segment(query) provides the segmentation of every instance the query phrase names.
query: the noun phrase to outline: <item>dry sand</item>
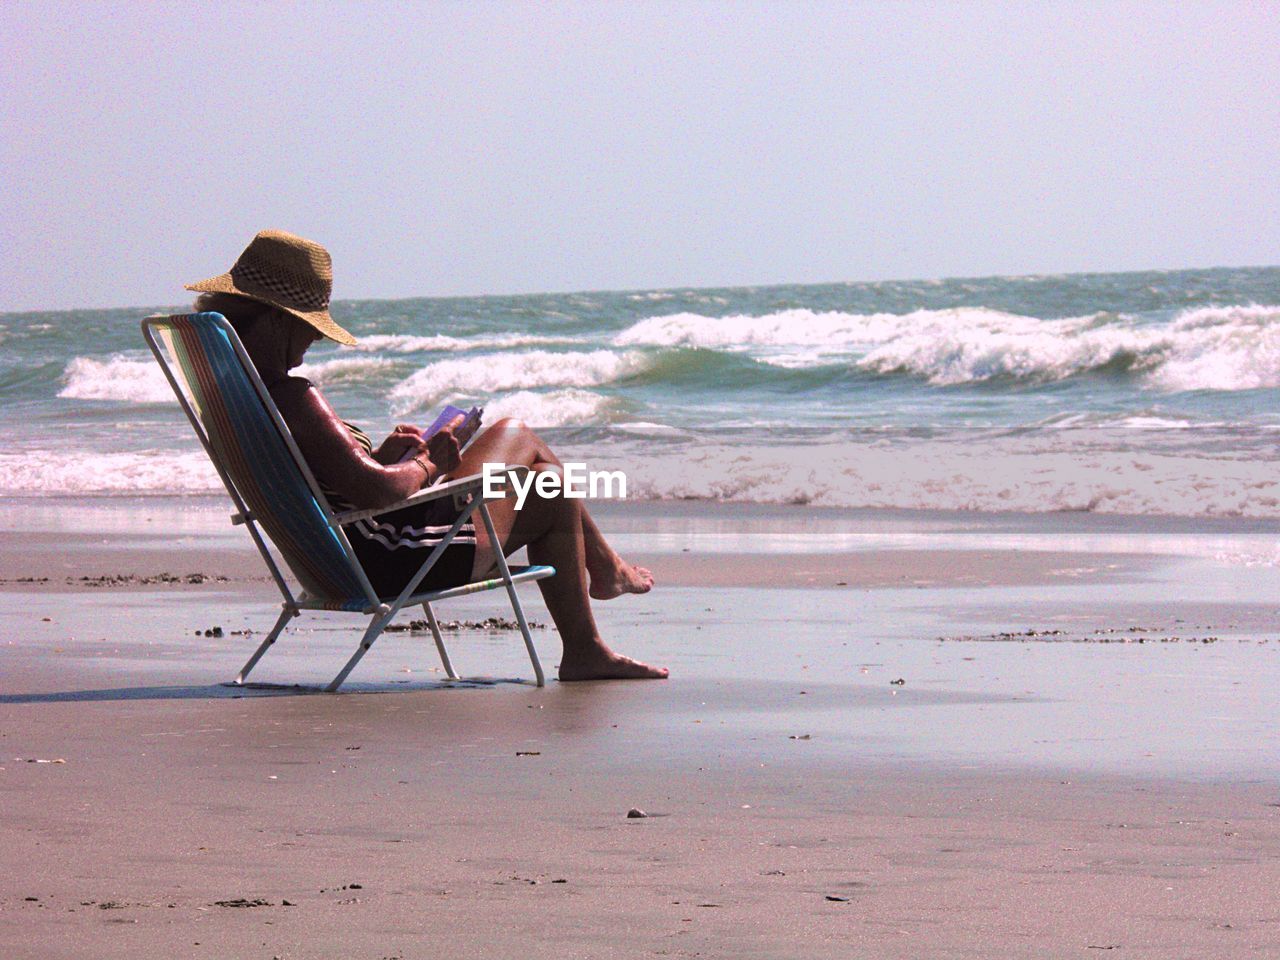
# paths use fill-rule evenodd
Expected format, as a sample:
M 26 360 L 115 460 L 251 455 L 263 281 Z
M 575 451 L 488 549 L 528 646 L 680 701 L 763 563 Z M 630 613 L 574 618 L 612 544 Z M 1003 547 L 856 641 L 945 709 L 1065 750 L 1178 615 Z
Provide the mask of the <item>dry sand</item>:
M 1270 572 L 1175 565 L 1135 554 L 987 549 L 763 556 L 653 554 L 666 595 L 625 599 L 601 609 L 604 629 L 624 650 L 671 664 L 673 680 L 652 684 L 442 686 L 421 638 L 387 637 L 363 662 L 350 695 L 328 696 L 282 686 L 240 690 L 219 686 L 253 646 L 231 630 L 270 622 L 271 590 L 234 542 L 167 551 L 153 542 L 61 532 L 55 538 L 0 538 L 0 799 L 0 955 L 7 957 L 211 957 L 1223 957 L 1280 955 L 1280 808 L 1271 714 L 1277 660 Z M 321 680 L 342 661 L 353 629 L 338 622 L 288 637 L 260 668 L 266 681 Z M 528 674 L 509 636 L 460 636 L 454 657 L 503 675 Z M 205 582 L 86 585 L 79 576 L 150 576 L 202 572 Z M 555 633 L 538 632 L 545 662 L 555 665 Z M 479 616 L 498 608 L 461 603 L 445 614 Z M 217 623 L 224 637 L 194 636 Z

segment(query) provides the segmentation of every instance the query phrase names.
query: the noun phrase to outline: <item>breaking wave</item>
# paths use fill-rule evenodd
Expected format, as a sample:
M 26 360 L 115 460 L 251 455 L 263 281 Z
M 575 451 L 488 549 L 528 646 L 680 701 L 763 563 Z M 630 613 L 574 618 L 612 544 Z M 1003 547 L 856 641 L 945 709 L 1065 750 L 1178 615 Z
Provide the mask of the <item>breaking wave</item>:
M 603 423 L 609 420 L 609 412 L 616 402 L 609 398 L 589 391 L 571 388 L 543 393 L 520 391 L 504 395 L 486 404 L 484 412 L 484 424 L 492 424 L 503 418 L 510 417 L 525 421 L 530 427 L 542 429 Z
M 1191 309 L 1162 324 L 1145 323 L 1123 314 L 1102 313 L 1059 319 L 1043 319 L 979 307 L 916 311 L 906 314 L 857 314 L 793 309 L 759 317 L 741 316 L 711 317 L 685 313 L 642 320 L 615 336 L 614 344 L 696 348 L 749 353 L 773 365 L 802 368 L 842 363 L 875 375 L 909 375 L 941 387 L 1001 380 L 1051 382 L 1091 373 L 1136 376 L 1144 388 L 1170 392 L 1197 390 L 1235 391 L 1280 386 L 1280 306 L 1247 305 Z
M 134 360 L 116 356 L 105 361 L 87 357 L 75 357 L 67 365 L 63 374 L 63 386 L 57 395 L 63 399 L 100 400 L 133 403 L 161 403 L 174 401 L 174 395 L 160 368 L 153 359 Z
M 314 363 L 304 363 L 292 372 L 309 380 L 318 385 L 323 385 L 344 382 L 358 382 L 368 380 L 372 376 L 392 365 L 392 361 L 379 358 L 339 356 L 333 359 L 319 361 Z
M 223 488 L 211 463 L 202 451 L 186 453 L 162 450 L 127 453 L 100 453 L 60 450 L 35 450 L 17 454 L 0 454 L 0 491 L 10 495 L 142 494 L 161 495 L 189 495 L 221 492 Z
M 649 362 L 642 354 L 634 352 L 616 353 L 606 350 L 556 353 L 537 351 L 507 354 L 497 353 L 465 358 L 451 358 L 428 365 L 393 387 L 390 393 L 394 413 L 399 416 L 422 410 L 446 399 L 480 397 L 513 390 L 525 390 L 541 387 L 592 387 L 616 381 L 643 370 Z

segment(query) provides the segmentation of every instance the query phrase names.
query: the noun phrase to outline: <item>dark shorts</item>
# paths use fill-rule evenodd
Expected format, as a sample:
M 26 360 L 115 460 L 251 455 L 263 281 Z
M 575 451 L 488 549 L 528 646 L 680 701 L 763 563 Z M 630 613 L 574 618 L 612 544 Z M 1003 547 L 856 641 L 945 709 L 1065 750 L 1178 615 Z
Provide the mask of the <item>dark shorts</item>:
M 382 597 L 393 597 L 399 594 L 423 565 L 459 514 L 449 497 L 378 516 L 374 525 L 365 520 L 345 527 L 348 537 L 376 592 Z M 418 592 L 445 589 L 470 582 L 475 557 L 474 526 L 468 521 L 431 569 L 418 588 Z

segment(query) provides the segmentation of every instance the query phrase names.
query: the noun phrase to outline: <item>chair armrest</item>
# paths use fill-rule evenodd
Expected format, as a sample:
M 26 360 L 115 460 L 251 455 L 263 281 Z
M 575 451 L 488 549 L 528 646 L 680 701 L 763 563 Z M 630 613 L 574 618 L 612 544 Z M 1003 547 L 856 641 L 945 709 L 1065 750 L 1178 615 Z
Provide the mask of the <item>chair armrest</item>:
M 375 508 L 356 510 L 334 515 L 329 521 L 330 526 L 340 526 L 370 518 L 449 495 L 454 496 L 455 502 L 482 488 L 484 479 L 483 474 L 475 474 L 422 489 L 409 497 L 395 503 Z M 531 469 L 523 465 L 504 465 L 502 475 L 497 478 L 504 489 L 510 481 L 512 475 L 524 476 Z
M 480 489 L 483 482 L 483 476 L 479 474 L 452 480 L 425 488 L 400 501 L 375 508 L 356 510 L 334 515 L 329 521 L 331 526 L 339 526 L 370 518 L 418 504 L 452 495 L 456 497 Z

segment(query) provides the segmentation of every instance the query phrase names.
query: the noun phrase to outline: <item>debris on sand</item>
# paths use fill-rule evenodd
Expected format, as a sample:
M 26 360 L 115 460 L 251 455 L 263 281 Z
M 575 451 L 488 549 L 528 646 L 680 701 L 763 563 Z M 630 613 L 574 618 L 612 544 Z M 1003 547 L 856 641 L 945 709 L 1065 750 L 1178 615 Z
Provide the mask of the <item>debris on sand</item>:
M 1211 644 L 1220 642 L 1221 638 L 1215 635 L 1193 636 L 1168 635 L 1165 628 L 1150 626 L 1134 625 L 1127 627 L 1100 628 L 1077 635 L 1073 635 L 1063 629 L 1029 629 L 1024 631 L 1002 632 L 986 635 L 965 635 L 936 638 L 940 642 L 994 643 L 1003 642 L 1026 643 L 1030 642 L 1096 644 Z M 1239 638 L 1241 642 L 1252 642 L 1252 638 Z
M 78 578 L 67 578 L 67 583 L 76 583 L 90 587 L 113 587 L 135 585 L 163 585 L 186 584 L 197 585 L 211 582 L 222 583 L 229 582 L 229 577 L 196 572 L 184 575 L 174 575 L 167 572 L 163 572 L 154 575 L 118 574 L 95 576 L 82 576 Z
M 437 625 L 442 632 L 453 632 L 465 630 L 508 631 L 520 630 L 517 620 L 494 616 L 481 621 L 469 620 L 438 620 Z M 406 624 L 390 624 L 383 629 L 388 632 L 429 632 L 430 626 L 426 619 L 415 619 Z M 547 629 L 547 624 L 528 620 L 529 629 Z

